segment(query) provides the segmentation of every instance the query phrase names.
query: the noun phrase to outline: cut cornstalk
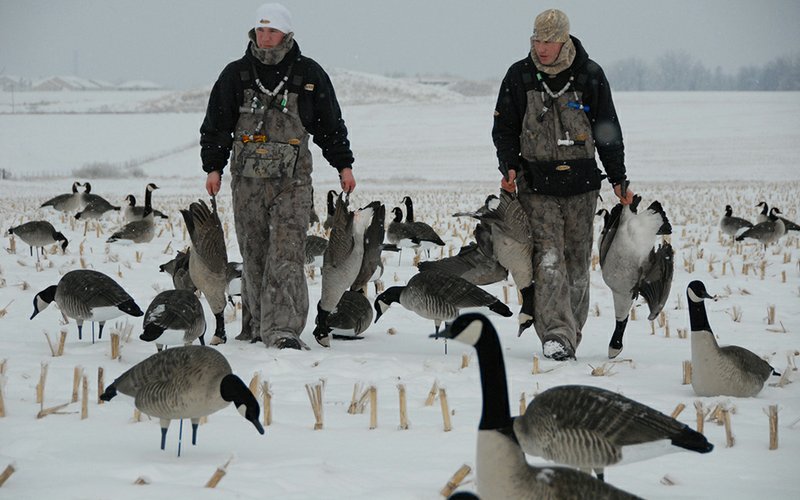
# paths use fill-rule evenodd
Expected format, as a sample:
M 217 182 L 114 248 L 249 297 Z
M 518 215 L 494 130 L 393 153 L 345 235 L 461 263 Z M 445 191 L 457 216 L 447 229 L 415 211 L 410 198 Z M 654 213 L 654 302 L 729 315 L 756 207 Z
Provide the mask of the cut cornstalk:
M 40 409 L 43 408 L 44 394 L 45 387 L 47 376 L 48 369 L 49 365 L 45 362 L 42 362 L 41 365 L 40 377 L 39 382 L 36 387 L 36 402 L 40 404 Z
M 7 481 L 16 470 L 16 466 L 13 462 L 6 467 L 0 475 L 0 488 Z
M 120 355 L 119 349 L 120 343 L 120 334 L 114 331 L 111 335 L 111 342 L 110 340 L 111 348 L 111 360 L 118 359 Z
M 81 416 L 81 420 L 88 418 L 88 409 L 89 389 L 88 378 L 85 374 L 82 377 L 82 393 Z
M 370 415 L 370 429 L 374 429 L 377 428 L 377 389 L 374 385 L 369 388 Z
M 265 427 L 271 425 L 272 419 L 271 402 L 272 394 L 270 390 L 270 386 L 268 381 L 264 381 L 262 384 L 262 393 L 264 410 L 263 423 Z
M 260 380 L 260 372 L 255 372 L 249 384 L 249 388 L 251 393 L 257 398 L 260 385 L 261 385 Z
M 400 423 L 399 428 L 402 430 L 407 430 L 409 427 L 407 412 L 407 406 L 406 389 L 404 384 L 398 384 L 399 401 Z
M 451 431 L 452 429 L 449 406 L 448 405 L 446 391 L 444 388 L 439 388 L 439 396 L 441 408 L 443 419 L 444 431 L 447 432 Z
M 769 450 L 774 450 L 778 449 L 778 405 L 770 405 L 766 413 L 767 413 L 769 420 Z
M 527 407 L 526 399 L 525 394 L 523 391 L 520 396 L 519 405 L 519 409 L 520 409 L 519 413 L 520 415 L 524 414 Z
M 722 407 L 721 412 L 722 420 L 725 428 L 726 440 L 726 447 L 730 448 L 734 446 L 735 442 L 734 436 L 733 436 L 731 427 L 730 410 L 726 407 Z
M 692 365 L 691 361 L 683 361 L 683 378 L 682 385 L 686 385 L 691 384 L 692 378 Z
M 468 367 L 470 358 L 468 354 L 466 353 L 462 353 L 462 356 L 461 369 L 464 369 Z
M 65 330 L 61 330 L 57 349 L 55 355 L 56 356 L 62 356 L 64 352 L 65 343 L 67 335 L 67 331 Z
M 39 419 L 43 418 L 49 415 L 57 412 L 62 409 L 66 407 L 71 403 L 67 402 L 62 404 L 40 410 L 37 414 L 36 418 Z
M 358 382 L 354 384 L 351 402 L 348 408 L 347 413 L 354 414 L 358 413 L 357 409 L 358 407 L 358 403 L 359 397 L 362 392 L 362 383 Z
M 685 408 L 685 404 L 681 403 L 679 403 L 673 411 L 671 415 L 671 418 L 675 419 Z
M 98 378 L 97 387 L 98 395 L 97 404 L 102 404 L 105 402 L 100 398 L 104 391 L 104 367 L 98 367 Z
M 214 473 L 205 485 L 206 488 L 215 488 L 222 478 L 226 475 L 228 466 L 231 462 L 232 458 L 229 458 L 227 462 L 223 465 L 218 467 L 217 468 Z
M 696 431 L 702 434 L 704 428 L 705 414 L 702 401 L 694 401 L 694 405 L 696 410 Z
M 53 357 L 56 357 L 56 349 L 53 344 L 49 336 L 48 332 L 44 331 L 43 334 L 45 335 L 48 345 L 49 348 Z
M 314 384 L 306 384 L 305 386 L 312 408 L 315 418 L 314 430 L 321 430 L 324 426 L 324 421 L 322 397 L 322 382 Z
M 80 366 L 75 366 L 73 373 L 73 384 L 71 402 L 78 402 L 78 396 L 79 386 L 81 379 L 83 375 L 83 368 Z
M 434 381 L 434 382 L 428 394 L 427 398 L 425 402 L 425 406 L 432 406 L 434 401 L 435 400 L 439 390 L 438 385 L 438 381 Z
M 446 498 L 450 497 L 453 493 L 461 484 L 467 476 L 471 471 L 470 465 L 464 464 L 456 471 L 450 479 L 445 486 L 440 492 L 441 496 Z
M 538 357 L 535 353 L 533 356 L 533 361 L 532 374 L 539 374 L 540 372 L 539 363 L 539 359 Z

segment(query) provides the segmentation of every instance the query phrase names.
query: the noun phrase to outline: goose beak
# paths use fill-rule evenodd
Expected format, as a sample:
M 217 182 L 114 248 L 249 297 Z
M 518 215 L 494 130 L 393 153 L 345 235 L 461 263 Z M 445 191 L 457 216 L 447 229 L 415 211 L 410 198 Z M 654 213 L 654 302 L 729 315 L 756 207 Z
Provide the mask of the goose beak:
M 261 435 L 265 434 L 265 431 L 262 425 L 257 418 L 253 420 L 251 420 L 251 421 Z

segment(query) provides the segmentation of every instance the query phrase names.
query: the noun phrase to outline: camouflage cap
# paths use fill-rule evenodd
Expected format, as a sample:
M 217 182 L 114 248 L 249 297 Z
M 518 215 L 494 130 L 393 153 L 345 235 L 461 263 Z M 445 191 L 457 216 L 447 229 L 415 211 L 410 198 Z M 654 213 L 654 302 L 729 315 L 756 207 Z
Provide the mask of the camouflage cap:
M 569 19 L 565 13 L 556 9 L 549 9 L 537 15 L 534 25 L 533 39 L 537 41 L 550 42 L 565 42 L 569 40 L 569 34 L 570 30 Z

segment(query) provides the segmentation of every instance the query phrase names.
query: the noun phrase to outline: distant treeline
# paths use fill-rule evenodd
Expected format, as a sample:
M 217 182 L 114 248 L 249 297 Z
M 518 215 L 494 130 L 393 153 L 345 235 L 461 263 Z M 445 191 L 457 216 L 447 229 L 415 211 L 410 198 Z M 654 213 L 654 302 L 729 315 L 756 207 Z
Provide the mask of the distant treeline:
M 724 73 L 720 67 L 709 69 L 686 51 L 664 53 L 651 64 L 637 58 L 629 58 L 603 66 L 613 90 L 637 91 L 787 91 L 800 90 L 800 52 L 794 55 L 778 57 L 760 66 L 744 66 L 734 74 Z

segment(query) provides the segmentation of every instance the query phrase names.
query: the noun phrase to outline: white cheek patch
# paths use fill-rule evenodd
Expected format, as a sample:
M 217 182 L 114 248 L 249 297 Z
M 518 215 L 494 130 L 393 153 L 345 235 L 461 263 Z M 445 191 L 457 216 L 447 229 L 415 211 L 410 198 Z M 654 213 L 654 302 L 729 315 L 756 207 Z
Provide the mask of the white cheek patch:
M 246 405 L 242 404 L 242 405 L 237 406 L 237 409 L 240 414 L 244 417 L 246 417 L 246 413 L 247 409 Z

